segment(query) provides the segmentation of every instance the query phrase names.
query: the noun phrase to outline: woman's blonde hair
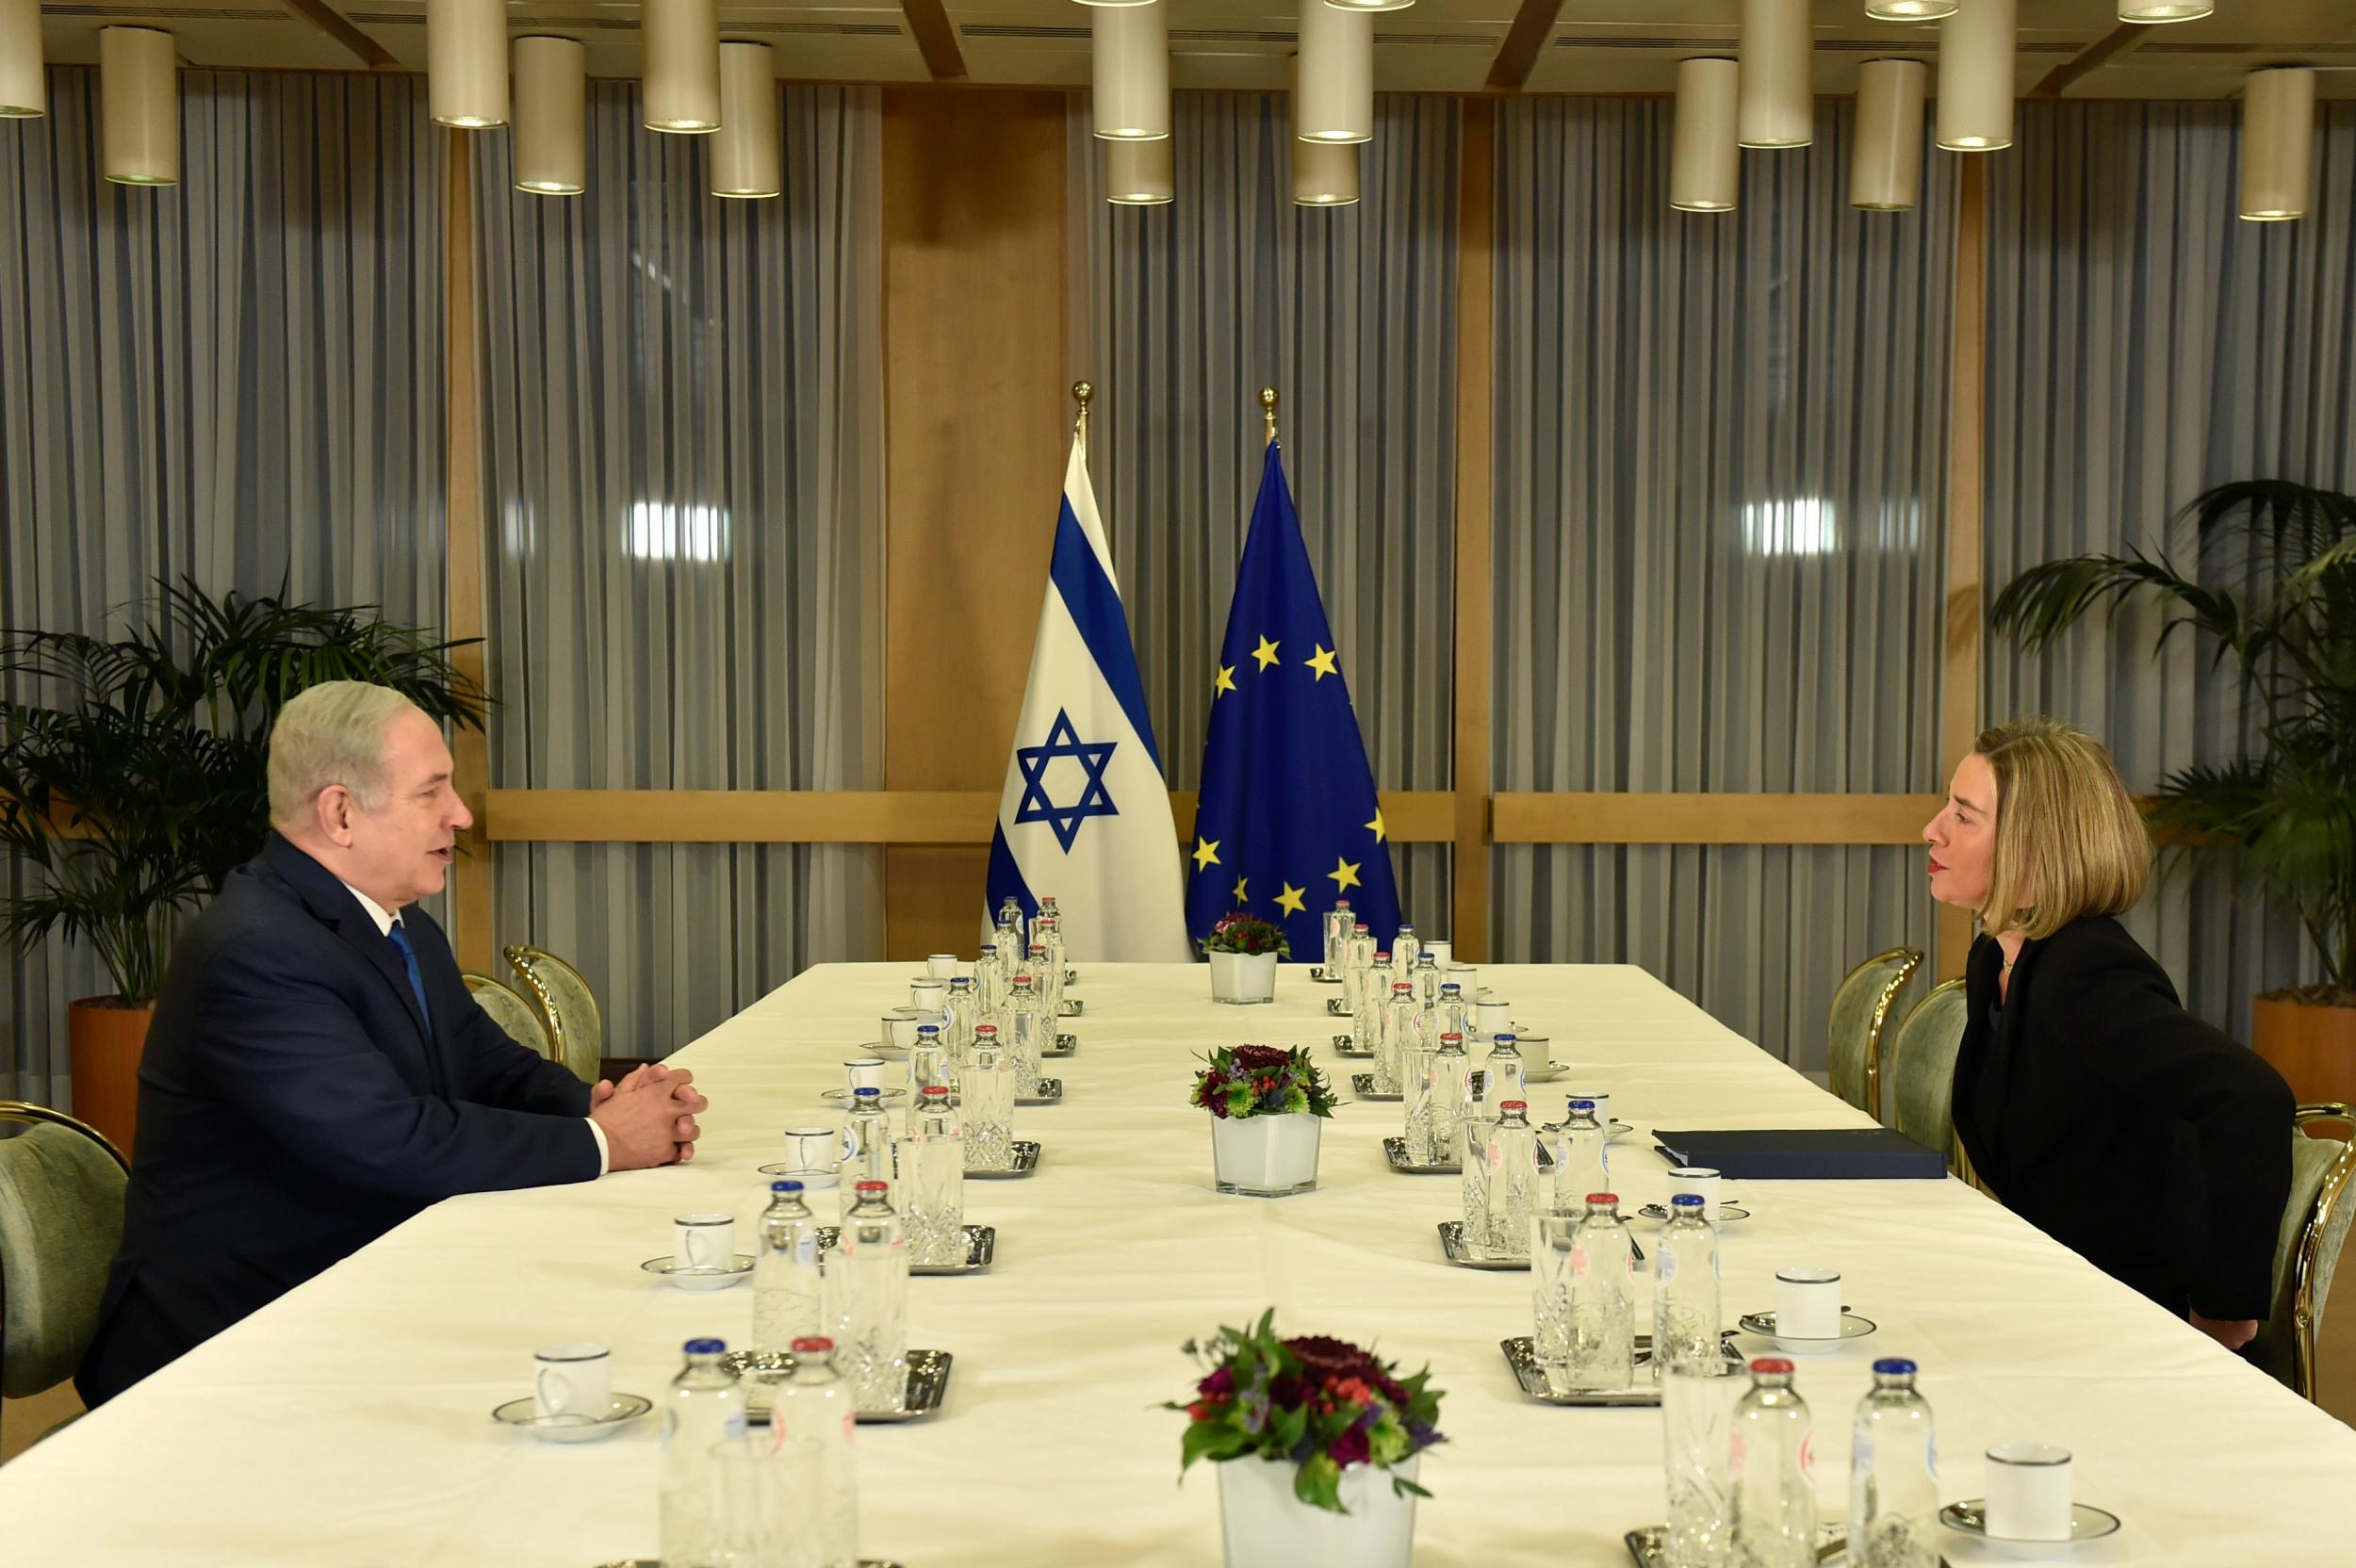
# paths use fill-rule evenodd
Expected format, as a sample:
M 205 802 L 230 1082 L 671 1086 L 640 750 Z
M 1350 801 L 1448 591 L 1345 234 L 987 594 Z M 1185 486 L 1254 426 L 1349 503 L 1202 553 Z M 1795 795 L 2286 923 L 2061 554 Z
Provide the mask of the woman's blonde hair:
M 2031 939 L 2044 939 L 2079 917 L 2121 914 L 2137 903 L 2147 882 L 2151 848 L 2147 826 L 2107 751 L 2086 732 L 2055 720 L 2035 716 L 1988 728 L 1978 736 L 1972 749 L 1990 763 L 1997 788 L 1994 862 L 1987 899 L 1979 915 L 1988 932 L 2018 931 Z

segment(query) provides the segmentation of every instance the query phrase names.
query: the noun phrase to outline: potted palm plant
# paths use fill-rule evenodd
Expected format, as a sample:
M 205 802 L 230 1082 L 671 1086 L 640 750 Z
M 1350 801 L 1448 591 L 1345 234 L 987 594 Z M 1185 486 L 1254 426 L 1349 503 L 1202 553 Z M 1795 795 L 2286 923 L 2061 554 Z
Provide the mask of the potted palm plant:
M 2237 662 L 2253 745 L 2248 754 L 2226 764 L 2188 766 L 2162 780 L 2150 808 L 2155 836 L 2176 853 L 2230 856 L 2247 885 L 2299 916 L 2319 959 L 2320 984 L 2269 992 L 2256 999 L 2251 1044 L 2285 1076 L 2300 1102 L 2356 1099 L 2356 498 L 2276 479 L 2221 485 L 2200 496 L 2179 518 L 2195 544 L 2189 569 L 2164 552 L 2074 557 L 2033 566 L 2005 586 L 1991 609 L 1991 624 L 2033 651 L 2052 641 L 2095 607 L 2149 595 L 2172 608 L 2158 640 L 2187 625 L 2215 641 L 2217 659 Z
M 55 933 L 89 943 L 115 989 L 73 1003 L 69 1023 L 75 1111 L 127 1149 L 132 1145 L 138 1061 L 176 922 L 210 899 L 231 870 L 257 853 L 268 832 L 267 739 L 281 708 L 303 688 L 335 679 L 362 679 L 398 688 L 435 720 L 481 727 L 483 693 L 424 630 L 377 620 L 371 607 L 331 609 L 286 603 L 286 595 L 210 596 L 187 579 L 125 612 L 126 629 L 116 638 L 56 631 L 0 631 L 0 841 L 28 872 L 28 890 L 0 901 L 0 934 L 22 955 Z

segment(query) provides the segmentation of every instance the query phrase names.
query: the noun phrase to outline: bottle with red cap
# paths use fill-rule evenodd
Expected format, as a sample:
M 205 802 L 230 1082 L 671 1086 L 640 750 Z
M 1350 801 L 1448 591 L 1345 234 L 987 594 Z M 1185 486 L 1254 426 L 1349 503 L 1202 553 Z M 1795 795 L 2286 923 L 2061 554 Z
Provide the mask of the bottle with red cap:
M 1633 1257 L 1628 1233 L 1619 1213 L 1617 1195 L 1607 1190 L 1584 1194 L 1584 1215 L 1574 1235 L 1569 1262 L 1568 1305 L 1565 1316 L 1565 1382 L 1573 1390 L 1602 1392 L 1624 1390 L 1633 1385 L 1634 1313 Z
M 962 1186 L 965 1160 L 961 1126 L 944 1086 L 926 1086 L 919 1104 L 908 1112 L 898 1153 L 902 1221 L 913 1265 L 952 1266 L 963 1264 L 967 1250 L 962 1216 Z
M 976 1027 L 973 1051 L 960 1076 L 961 1116 L 966 1170 L 1006 1170 L 1013 1164 L 1012 1132 L 1015 1102 L 1015 1070 L 1011 1052 L 1002 1045 L 997 1025 L 989 1022 Z
M 1752 1384 L 1738 1405 L 1729 1452 L 1735 1561 L 1744 1568 L 1812 1568 L 1818 1560 L 1816 1548 L 1818 1514 L 1812 1478 L 1812 1435 L 1808 1406 L 1792 1387 L 1793 1363 L 1780 1358 L 1761 1358 L 1750 1362 Z
M 1013 1056 L 1016 1094 L 1019 1098 L 1036 1096 L 1045 1044 L 1042 1031 L 1053 1024 L 1046 1018 L 1035 977 L 1026 969 L 1014 976 L 1002 1025 L 1002 1035 Z
M 906 1317 L 909 1262 L 901 1225 L 889 1199 L 889 1183 L 862 1180 L 856 1184 L 856 1203 L 845 1218 L 826 1268 L 828 1317 L 838 1348 L 838 1368 L 850 1383 L 859 1409 L 894 1412 L 904 1407 L 907 1373 Z
M 1502 1260 L 1527 1257 L 1532 1214 L 1537 1206 L 1536 1133 L 1527 1119 L 1527 1102 L 1514 1098 L 1500 1103 L 1498 1119 L 1487 1131 L 1487 1224 L 1482 1241 L 1483 1256 Z
M 793 1342 L 794 1364 L 790 1380 L 777 1388 L 772 1409 L 772 1441 L 777 1457 L 798 1463 L 810 1487 L 809 1533 L 815 1536 L 822 1568 L 858 1568 L 858 1494 L 854 1454 L 856 1408 L 851 1388 L 835 1365 L 834 1340 L 824 1336 L 805 1336 Z

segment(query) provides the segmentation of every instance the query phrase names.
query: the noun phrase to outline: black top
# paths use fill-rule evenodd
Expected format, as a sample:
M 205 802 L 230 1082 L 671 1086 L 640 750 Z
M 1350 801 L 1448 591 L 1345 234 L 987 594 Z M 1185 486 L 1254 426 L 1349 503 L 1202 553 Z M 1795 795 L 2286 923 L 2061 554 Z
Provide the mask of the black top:
M 1956 1064 L 1953 1110 L 1956 1133 L 1978 1172 L 2004 1203 L 2058 1241 L 2180 1315 L 2189 1308 L 2217 1320 L 2264 1319 L 2270 1315 L 2273 1250 L 2290 1187 L 2293 1096 L 2278 1073 L 2255 1054 L 2184 1010 L 2165 972 L 2113 918 L 2089 916 L 2021 947 L 2002 1008 L 1996 1007 L 2001 948 L 1985 935 L 1972 947 L 1967 972 L 1967 1023 Z
M 429 1003 L 424 1016 L 400 952 L 333 874 L 274 832 L 262 855 L 228 876 L 220 895 L 178 936 L 157 999 L 139 1070 L 139 1119 L 123 1238 L 101 1306 L 96 1339 L 76 1378 L 87 1402 L 97 1404 L 442 1199 L 454 1194 L 596 1179 L 600 1166 L 596 1138 L 585 1123 L 590 1089 L 564 1068 L 513 1041 L 470 997 L 440 927 L 416 905 L 400 912 Z

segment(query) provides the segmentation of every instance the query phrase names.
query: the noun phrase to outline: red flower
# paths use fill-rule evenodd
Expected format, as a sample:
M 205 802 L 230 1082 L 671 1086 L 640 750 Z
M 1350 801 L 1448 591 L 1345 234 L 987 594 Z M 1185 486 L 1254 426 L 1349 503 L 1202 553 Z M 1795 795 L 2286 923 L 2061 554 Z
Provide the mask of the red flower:
M 1233 1366 L 1221 1365 L 1198 1382 L 1198 1392 L 1203 1395 L 1218 1396 L 1232 1394 L 1234 1380 Z
M 1358 1377 L 1351 1376 L 1328 1380 L 1326 1387 L 1335 1396 L 1363 1407 L 1373 1404 L 1378 1398 L 1377 1391 Z
M 1371 1457 L 1370 1441 L 1362 1422 L 1353 1425 L 1334 1439 L 1327 1450 L 1337 1464 L 1346 1467 L 1351 1464 L 1368 1462 Z

